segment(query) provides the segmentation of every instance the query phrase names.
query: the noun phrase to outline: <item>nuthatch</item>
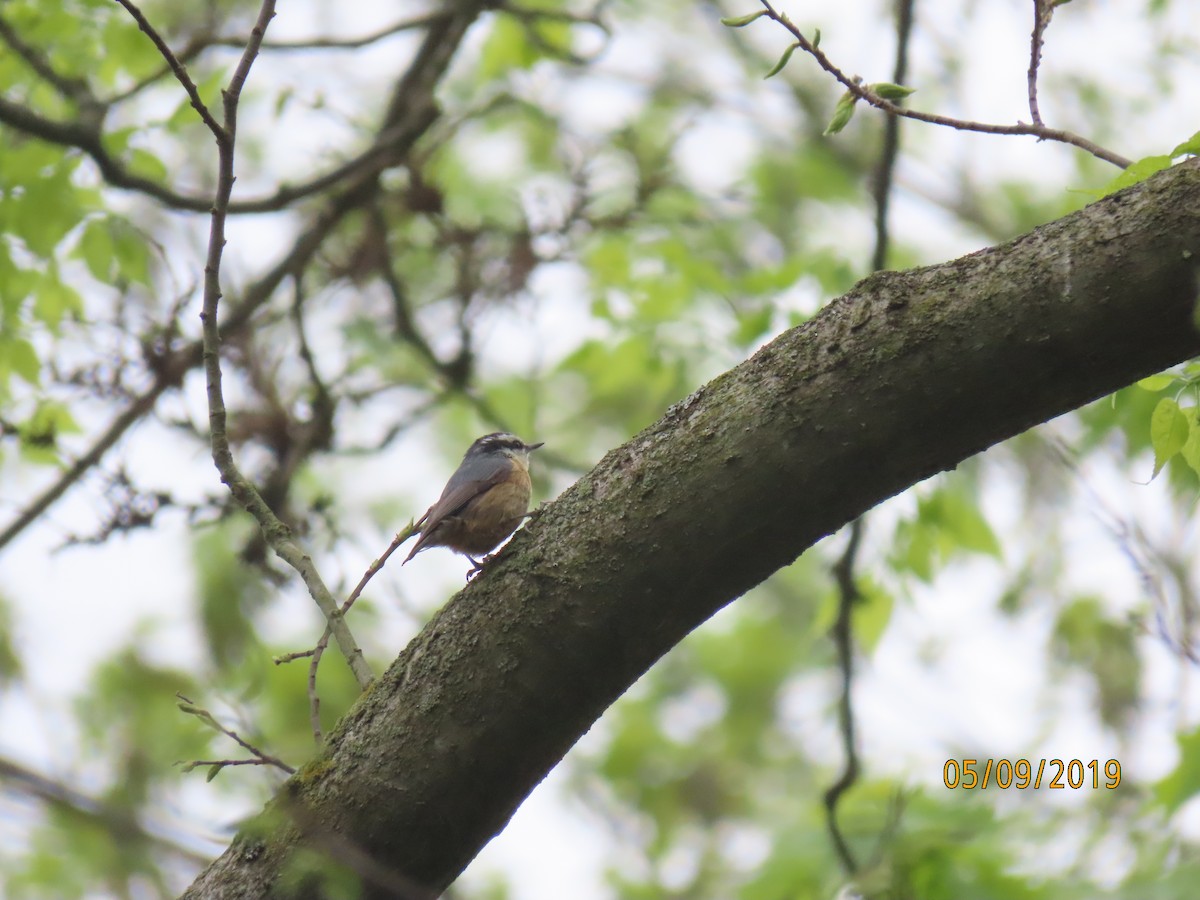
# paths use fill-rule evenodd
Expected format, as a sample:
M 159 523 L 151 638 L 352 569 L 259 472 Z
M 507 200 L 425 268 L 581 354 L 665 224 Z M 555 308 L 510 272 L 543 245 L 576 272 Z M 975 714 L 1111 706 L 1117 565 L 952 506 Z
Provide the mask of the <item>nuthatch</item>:
M 527 444 L 512 434 L 497 432 L 480 437 L 468 449 L 459 467 L 449 479 L 439 499 L 416 523 L 420 530 L 420 536 L 404 563 L 427 547 L 444 546 L 467 556 L 477 571 L 483 566 L 475 557 L 489 552 L 512 534 L 526 515 L 532 487 L 529 472 L 529 453 L 541 447 L 543 443 Z

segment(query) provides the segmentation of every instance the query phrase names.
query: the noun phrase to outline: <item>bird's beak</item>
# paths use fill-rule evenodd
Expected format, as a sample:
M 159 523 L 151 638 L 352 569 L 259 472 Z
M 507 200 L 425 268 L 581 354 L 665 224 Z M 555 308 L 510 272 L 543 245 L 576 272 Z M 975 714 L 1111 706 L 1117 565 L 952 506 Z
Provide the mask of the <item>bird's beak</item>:
M 525 448 L 527 452 L 531 452 L 544 446 L 544 442 L 539 442 L 532 444 L 528 444 Z

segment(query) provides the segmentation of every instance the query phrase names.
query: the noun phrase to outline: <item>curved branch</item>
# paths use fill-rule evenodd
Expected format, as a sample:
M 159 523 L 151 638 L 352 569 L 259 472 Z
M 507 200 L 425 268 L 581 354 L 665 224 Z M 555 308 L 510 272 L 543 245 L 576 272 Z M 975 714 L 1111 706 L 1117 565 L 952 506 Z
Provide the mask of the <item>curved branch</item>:
M 829 73 L 857 98 L 889 114 L 963 131 L 1003 135 L 1021 135 L 1068 144 L 1124 169 L 1131 165 L 1132 161 L 1084 137 L 1065 130 L 1050 128 L 1044 125 L 1022 123 L 1003 125 L 984 123 L 917 111 L 888 101 L 848 75 L 831 61 L 828 56 L 804 36 L 800 30 L 786 15 L 778 13 L 768 0 L 760 0 L 768 17 L 782 25 L 793 37 L 797 46 L 813 57 L 823 69 Z
M 0 16 L 0 40 L 24 60 L 33 71 L 63 96 L 82 105 L 95 104 L 96 100 L 89 90 L 87 82 L 82 79 L 63 75 L 53 67 L 40 50 L 24 42 L 5 19 Z
M 865 521 L 861 516 L 851 523 L 846 547 L 832 569 L 838 592 L 838 612 L 832 630 L 841 681 L 841 687 L 837 708 L 838 727 L 845 756 L 844 770 L 824 794 L 827 825 L 837 854 L 847 875 L 853 877 L 859 872 L 859 865 L 842 831 L 838 816 L 838 808 L 841 798 L 858 780 L 860 769 L 856 739 L 852 689 L 854 680 L 853 609 L 862 599 L 855 577 L 854 572 Z
M 133 173 L 104 146 L 101 130 L 82 121 L 63 122 L 42 116 L 21 105 L 0 97 L 0 122 L 44 141 L 81 150 L 95 163 L 103 179 L 113 187 L 142 193 L 173 209 L 207 213 L 211 211 L 212 197 L 184 194 L 151 179 Z M 319 193 L 358 176 L 373 174 L 385 162 L 390 166 L 399 157 L 409 135 L 409 128 L 393 127 L 382 131 L 367 149 L 311 180 L 297 185 L 282 185 L 272 193 L 258 197 L 230 202 L 228 213 L 242 215 L 279 211 L 302 199 Z
M 306 40 L 276 41 L 263 40 L 261 47 L 263 51 L 289 51 L 359 49 L 402 32 L 429 26 L 449 16 L 446 11 L 437 11 L 401 20 L 374 32 L 355 38 L 334 39 L 330 38 L 315 38 Z M 208 42 L 208 46 L 217 46 L 242 48 L 245 40 L 235 37 L 219 37 Z

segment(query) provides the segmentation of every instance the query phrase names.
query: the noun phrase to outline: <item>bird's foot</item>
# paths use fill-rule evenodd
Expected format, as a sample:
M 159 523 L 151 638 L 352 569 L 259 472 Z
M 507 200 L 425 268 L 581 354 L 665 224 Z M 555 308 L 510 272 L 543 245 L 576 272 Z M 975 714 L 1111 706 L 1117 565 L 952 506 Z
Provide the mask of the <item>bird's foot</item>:
M 490 554 L 483 557 L 481 561 L 467 555 L 467 559 L 472 563 L 472 569 L 466 574 L 466 582 L 470 582 L 483 571 L 487 563 L 492 559 L 492 555 Z

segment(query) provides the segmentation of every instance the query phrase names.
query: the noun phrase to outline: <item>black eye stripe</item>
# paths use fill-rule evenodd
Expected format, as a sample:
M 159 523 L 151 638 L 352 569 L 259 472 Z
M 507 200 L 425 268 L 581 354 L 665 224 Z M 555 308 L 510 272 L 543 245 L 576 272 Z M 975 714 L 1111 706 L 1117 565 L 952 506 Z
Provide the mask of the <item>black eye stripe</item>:
M 469 451 L 482 452 L 507 449 L 514 450 L 524 450 L 525 443 L 515 436 L 507 433 L 492 433 L 476 440 Z

